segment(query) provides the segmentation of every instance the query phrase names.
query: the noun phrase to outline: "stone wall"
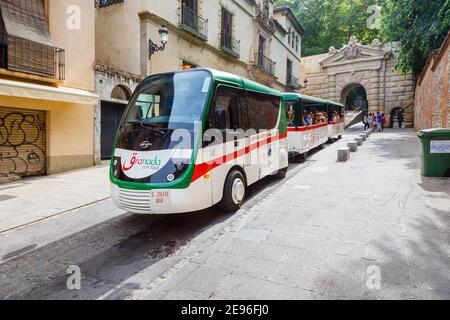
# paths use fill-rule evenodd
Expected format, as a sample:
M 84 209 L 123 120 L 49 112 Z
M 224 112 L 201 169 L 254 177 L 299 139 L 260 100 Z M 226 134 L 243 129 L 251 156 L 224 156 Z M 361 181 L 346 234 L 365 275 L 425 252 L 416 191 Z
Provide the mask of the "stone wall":
M 418 130 L 430 128 L 450 128 L 450 32 L 446 38 L 438 53 L 434 53 L 430 56 L 424 69 L 418 80 L 415 93 L 415 128 Z

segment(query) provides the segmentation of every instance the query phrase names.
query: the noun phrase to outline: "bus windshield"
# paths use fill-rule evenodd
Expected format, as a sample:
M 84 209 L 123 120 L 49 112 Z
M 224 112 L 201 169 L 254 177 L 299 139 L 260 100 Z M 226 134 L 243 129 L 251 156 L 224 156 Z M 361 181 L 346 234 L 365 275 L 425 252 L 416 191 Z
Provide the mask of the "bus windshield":
M 212 78 L 208 71 L 198 71 L 173 73 L 158 75 L 151 77 L 143 83 L 141 87 L 137 89 L 129 105 L 124 121 L 124 125 L 136 125 L 154 127 L 162 129 L 175 129 L 179 128 L 192 129 L 195 122 L 201 121 L 204 108 L 211 84 Z

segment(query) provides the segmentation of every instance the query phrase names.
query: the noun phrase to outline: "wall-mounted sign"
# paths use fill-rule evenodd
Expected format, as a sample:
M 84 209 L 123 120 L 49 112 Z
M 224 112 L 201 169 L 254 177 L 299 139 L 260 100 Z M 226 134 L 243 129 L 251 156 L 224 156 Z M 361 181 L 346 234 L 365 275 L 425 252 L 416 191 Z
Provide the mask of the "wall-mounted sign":
M 438 140 L 436 141 L 431 141 L 430 144 L 430 153 L 436 153 L 434 154 L 445 153 L 450 153 L 450 140 Z

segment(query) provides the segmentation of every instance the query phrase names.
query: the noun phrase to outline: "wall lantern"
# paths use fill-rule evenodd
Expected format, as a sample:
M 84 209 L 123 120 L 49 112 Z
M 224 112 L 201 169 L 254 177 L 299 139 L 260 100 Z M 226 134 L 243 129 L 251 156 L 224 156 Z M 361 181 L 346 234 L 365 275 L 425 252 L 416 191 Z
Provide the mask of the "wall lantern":
M 304 84 L 303 88 L 306 88 L 308 84 L 308 81 L 305 77 Z
M 159 46 L 156 44 L 150 39 L 149 40 L 149 56 L 151 59 L 151 56 L 155 53 L 159 51 L 164 51 L 166 45 L 168 41 L 168 34 L 169 34 L 168 30 L 165 26 L 161 26 L 159 29 L 160 40 L 162 45 L 160 46 Z

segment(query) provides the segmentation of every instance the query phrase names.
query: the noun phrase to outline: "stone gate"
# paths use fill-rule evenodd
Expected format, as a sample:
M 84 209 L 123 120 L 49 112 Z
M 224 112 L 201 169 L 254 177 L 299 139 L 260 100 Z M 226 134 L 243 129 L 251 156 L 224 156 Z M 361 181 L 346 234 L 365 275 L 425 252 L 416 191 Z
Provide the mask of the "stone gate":
M 308 85 L 301 93 L 340 102 L 345 104 L 347 95 L 354 87 L 361 86 L 366 90 L 369 112 L 380 112 L 385 114 L 391 127 L 395 124 L 397 110 L 404 110 L 406 127 L 413 127 L 414 117 L 414 100 L 413 96 L 414 88 L 411 74 L 401 74 L 395 70 L 397 44 L 393 43 L 382 44 L 376 39 L 369 45 L 364 45 L 358 42 L 356 37 L 351 37 L 349 43 L 340 49 L 330 48 L 328 53 L 311 56 L 302 58 L 302 72 L 303 78 L 308 80 Z

